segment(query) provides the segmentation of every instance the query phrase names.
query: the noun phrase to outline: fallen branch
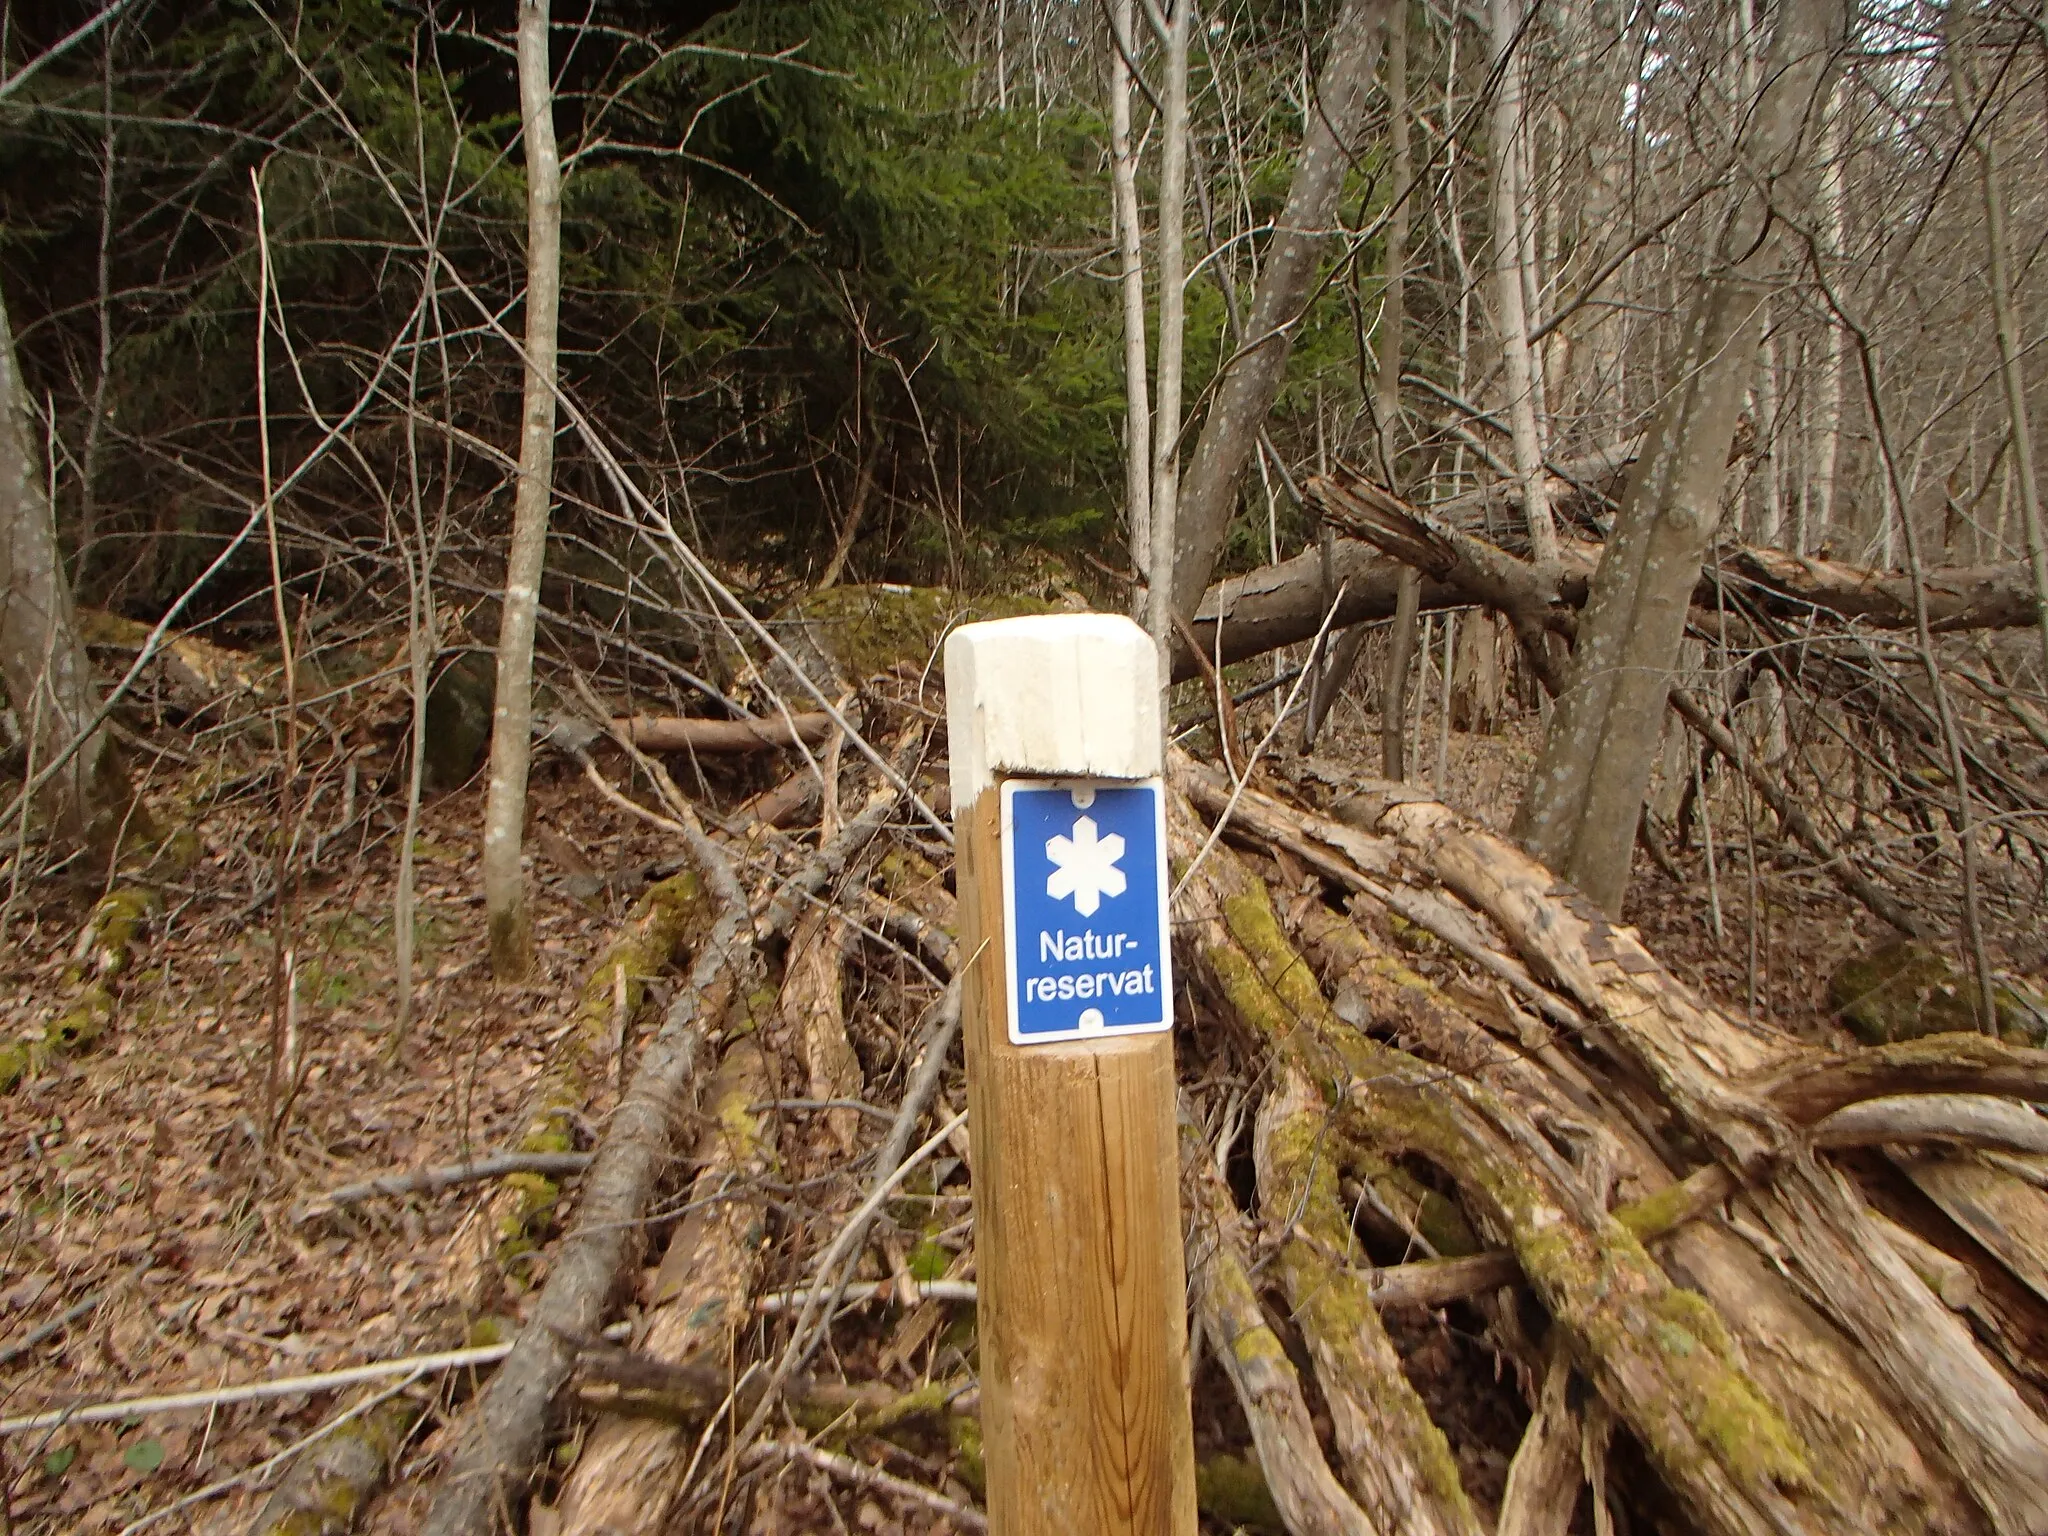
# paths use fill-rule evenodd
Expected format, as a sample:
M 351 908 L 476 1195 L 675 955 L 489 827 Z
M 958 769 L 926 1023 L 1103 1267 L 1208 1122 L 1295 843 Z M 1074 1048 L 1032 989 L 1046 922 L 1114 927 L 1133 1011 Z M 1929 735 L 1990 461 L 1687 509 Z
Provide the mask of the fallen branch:
M 987 1518 L 979 1511 L 918 1485 L 847 1457 L 807 1444 L 770 1440 L 752 1448 L 743 1459 L 751 1467 L 782 1461 L 796 1461 L 809 1464 L 853 1485 L 942 1515 L 964 1532 L 987 1532 Z
M 831 716 L 824 713 L 805 713 L 785 717 L 744 720 L 716 720 L 674 716 L 615 717 L 611 725 L 637 748 L 650 751 L 731 754 L 822 743 L 835 727 Z
M 1811 1134 L 1815 1147 L 1838 1148 L 1889 1144 L 1939 1142 L 2024 1154 L 2048 1153 L 2048 1119 L 2008 1099 L 1979 1094 L 1917 1094 L 1866 1100 L 1835 1111 L 1813 1127 Z
M 320 1196 L 295 1215 L 301 1222 L 335 1208 L 362 1203 L 374 1198 L 438 1192 L 464 1183 L 521 1173 L 555 1176 L 574 1174 L 588 1168 L 592 1154 L 571 1152 L 547 1153 L 523 1152 L 492 1155 L 467 1162 L 379 1176 L 335 1188 Z
M 719 909 L 717 919 L 662 1026 L 648 1042 L 586 1178 L 575 1224 L 563 1240 L 530 1317 L 504 1366 L 482 1393 L 423 1528 L 431 1536 L 483 1536 L 544 1453 L 547 1413 L 574 1366 L 574 1348 L 564 1338 L 596 1331 L 618 1275 L 635 1255 L 644 1230 L 641 1221 L 658 1176 L 670 1159 L 678 1104 L 694 1069 L 698 1042 L 746 981 L 755 963 L 747 901 L 724 856 L 700 830 L 691 828 L 691 852 Z
M 1296 1536 L 1375 1536 L 1375 1528 L 1332 1472 L 1323 1454 L 1296 1369 L 1265 1316 L 1251 1281 L 1243 1218 L 1216 1169 L 1210 1150 L 1195 1130 L 1185 1098 L 1181 1114 L 1181 1148 L 1185 1201 L 1194 1211 L 1187 1242 L 1188 1271 L 1200 1320 L 1233 1386 L 1248 1423 L 1268 1487 L 1289 1531 Z
M 874 1302 L 941 1302 L 975 1304 L 978 1298 L 978 1285 L 971 1281 L 905 1281 L 897 1276 L 879 1281 L 849 1283 L 824 1300 L 824 1304 L 834 1309 Z M 814 1287 L 768 1293 L 755 1299 L 751 1306 L 758 1315 L 774 1315 L 799 1309 L 816 1294 Z
M 755 1185 L 774 1168 L 773 1122 L 748 1108 L 767 1094 L 767 1065 L 758 1043 L 743 1037 L 728 1048 L 705 1096 L 705 1126 L 694 1151 L 699 1170 L 690 1188 L 691 1211 L 669 1240 L 639 1332 L 638 1350 L 656 1361 L 682 1363 L 699 1356 L 725 1359 L 746 1316 L 745 1301 L 761 1264 L 765 1201 L 759 1194 L 720 1200 L 728 1188 Z M 690 1455 L 690 1440 L 673 1424 L 608 1415 L 592 1429 L 562 1490 L 558 1506 L 563 1535 L 663 1526 Z

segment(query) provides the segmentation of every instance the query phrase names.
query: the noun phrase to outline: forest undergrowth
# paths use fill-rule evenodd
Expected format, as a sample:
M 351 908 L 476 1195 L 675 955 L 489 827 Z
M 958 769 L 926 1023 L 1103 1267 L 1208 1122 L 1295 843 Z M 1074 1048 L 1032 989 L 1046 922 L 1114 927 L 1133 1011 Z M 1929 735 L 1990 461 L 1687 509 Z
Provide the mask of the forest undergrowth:
M 74 865 L 15 885 L 0 959 L 4 1038 L 34 1049 L 29 1069 L 0 1101 L 0 1156 L 11 1171 L 0 1201 L 0 1416 L 301 1377 L 500 1342 L 533 1302 L 576 1207 L 573 1172 L 378 1192 L 365 1183 L 542 1145 L 572 1156 L 596 1145 L 657 1019 L 685 989 L 686 935 L 631 949 L 692 866 L 673 823 L 675 783 L 610 743 L 542 757 L 529 818 L 539 966 L 524 986 L 490 980 L 473 861 L 481 781 L 428 796 L 416 835 L 415 1001 L 406 1038 L 394 1038 L 393 910 L 404 809 L 371 759 L 301 814 L 286 925 L 275 910 L 278 751 L 252 727 L 202 775 L 200 754 L 220 733 L 162 723 L 129 739 L 160 841 L 118 871 Z M 739 1189 L 753 1234 L 720 1278 L 753 1312 L 733 1327 L 695 1328 L 689 1359 L 772 1358 L 815 1255 L 866 1194 L 874 1158 L 945 1013 L 951 902 L 948 851 L 836 743 L 815 759 L 834 779 L 833 805 L 786 791 L 819 774 L 790 750 L 700 761 L 689 800 L 747 892 L 770 961 L 695 1044 L 705 1057 L 678 1146 L 695 1149 L 669 1175 L 610 1316 L 644 1337 L 682 1284 L 662 1244 Z M 865 1289 L 830 1326 L 788 1423 L 815 1431 L 816 1459 L 739 1457 L 672 1515 L 670 1529 L 941 1531 L 980 1528 L 972 1395 L 971 1216 L 966 1134 L 960 1130 L 888 1205 L 849 1273 Z M 337 1441 L 396 1401 L 386 1465 L 351 1497 L 367 1531 L 416 1530 L 489 1360 L 461 1367 L 51 1427 L 0 1440 L 11 1531 L 285 1530 L 273 1493 L 311 1437 Z M 1811 871 L 1740 878 L 1746 849 L 1724 832 L 1712 881 L 1699 848 L 1664 870 L 1643 859 L 1626 915 L 1673 974 L 1730 1015 L 1757 1014 L 1817 1047 L 1845 1045 L 1827 983 L 1839 964 L 1883 929 Z M 1471 1297 L 1385 1310 L 1386 1332 L 1476 1506 L 1497 1508 L 1530 1417 L 1529 1379 L 1489 1302 Z M 1246 1448 L 1252 1437 L 1213 1344 L 1194 1376 L 1208 1528 L 1284 1529 Z M 1537 720 L 1510 715 L 1490 734 L 1424 721 L 1446 804 L 1500 833 L 1534 758 Z M 927 799 L 941 798 L 940 694 L 920 664 L 871 681 L 863 704 Z M 1316 764 L 1375 765 L 1379 720 L 1346 698 L 1312 760 L 1276 743 L 1255 781 L 1301 804 L 1318 799 Z M 532 1488 L 530 1529 L 560 1529 L 577 1462 L 598 1432 L 587 1412 L 565 1426 Z M 1423 987 L 1461 988 L 1470 967 L 1424 930 L 1381 916 L 1375 929 Z M 1183 1072 L 1221 1072 L 1215 1007 L 1191 999 Z M 269 1095 L 282 931 L 292 951 L 280 1107 Z M 99 1032 L 55 1048 L 52 1029 L 96 985 L 107 995 Z M 1376 1263 L 1399 1265 L 1430 1250 L 1371 1219 L 1356 1223 Z M 966 1101 L 956 1057 L 924 1085 L 929 1126 Z M 767 1153 L 738 1183 L 719 1139 L 737 1118 Z M 580 1062 L 574 1099 L 552 1121 L 534 1110 L 567 1055 Z M 105 964 L 107 902 L 125 892 L 134 903 L 119 963 Z M 1283 848 L 1266 865 L 1276 894 L 1320 887 Z M 596 1366 L 575 1389 L 592 1406 L 634 1390 Z M 1242 709 L 1236 727 L 1257 741 L 1281 692 Z M 740 1040 L 760 1045 L 735 1099 L 728 1073 Z M 817 853 L 866 826 L 822 876 Z M 1193 698 L 1192 745 L 1215 741 Z

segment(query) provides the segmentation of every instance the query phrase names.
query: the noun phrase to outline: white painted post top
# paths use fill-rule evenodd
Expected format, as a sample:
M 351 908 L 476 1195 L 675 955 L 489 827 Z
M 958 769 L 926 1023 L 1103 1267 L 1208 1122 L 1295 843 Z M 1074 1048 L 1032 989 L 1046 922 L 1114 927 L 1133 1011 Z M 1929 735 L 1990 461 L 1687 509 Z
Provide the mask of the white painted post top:
M 999 773 L 1138 779 L 1163 772 L 1163 745 L 1157 653 L 1151 637 L 1130 619 L 1117 614 L 1074 613 L 1016 618 L 967 625 L 953 631 L 945 644 L 952 797 L 955 817 L 962 816 Z

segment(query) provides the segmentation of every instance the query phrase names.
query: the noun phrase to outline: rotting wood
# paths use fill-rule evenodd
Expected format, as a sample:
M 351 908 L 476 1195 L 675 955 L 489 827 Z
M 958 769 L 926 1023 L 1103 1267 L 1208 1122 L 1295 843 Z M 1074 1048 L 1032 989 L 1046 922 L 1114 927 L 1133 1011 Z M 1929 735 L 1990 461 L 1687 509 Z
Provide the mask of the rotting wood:
M 1815 1125 L 1810 1134 L 1814 1146 L 1828 1148 L 1938 1142 L 2023 1154 L 2048 1154 L 2048 1119 L 2010 1100 L 1983 1094 L 1913 1094 L 1866 1100 L 1837 1110 Z
M 1759 1070 L 1750 1082 L 1792 1120 L 1814 1123 L 1851 1104 L 1896 1095 L 1985 1094 L 2048 1102 L 2048 1051 L 2012 1046 L 1973 1032 L 1930 1036 L 1848 1052 L 1815 1052 Z
M 264 1503 L 248 1530 L 248 1536 L 346 1536 L 384 1485 L 391 1463 L 421 1414 L 421 1405 L 400 1397 L 373 1408 L 339 1428 L 301 1456 Z
M 1893 1154 L 1893 1160 L 1911 1181 L 2023 1285 L 2048 1303 L 2048 1193 L 1983 1159 L 1965 1154 Z
M 1951 1311 L 1967 1313 L 1979 1303 L 1981 1291 L 1974 1272 L 1967 1264 L 1947 1254 L 1925 1239 L 1880 1213 L 1872 1212 L 1873 1223 L 1926 1285 L 1937 1294 Z
M 1776 1257 L 1789 1268 L 1813 1304 L 1854 1338 L 1903 1404 L 1960 1470 L 1966 1487 L 2002 1536 L 2036 1536 L 2048 1528 L 2048 1429 L 1973 1342 L 1968 1327 L 1944 1306 L 1876 1226 L 1860 1196 L 1838 1172 L 1799 1154 L 1778 1170 L 1767 1190 L 1752 1191 L 1744 1200 L 1777 1242 Z
M 774 1166 L 773 1123 L 751 1108 L 768 1093 L 768 1067 L 756 1042 L 743 1037 L 729 1047 L 704 1096 L 705 1125 L 695 1150 L 699 1171 L 689 1189 L 690 1212 L 667 1244 L 634 1346 L 654 1359 L 682 1364 L 707 1356 L 722 1370 L 732 1338 L 747 1323 L 748 1301 L 760 1269 L 766 1205 L 764 1192 L 747 1190 Z M 692 1437 L 671 1424 L 606 1416 L 591 1432 L 558 1501 L 561 1536 L 594 1536 L 610 1530 L 661 1530 L 691 1453 Z
M 1318 1078 L 1337 1087 L 1354 1133 L 1392 1153 L 1418 1153 L 1446 1169 L 1514 1248 L 1533 1287 L 1572 1343 L 1576 1358 L 1621 1421 L 1630 1424 L 1663 1477 L 1705 1530 L 1718 1533 L 1856 1529 L 1833 1515 L 1826 1493 L 1815 1487 L 1805 1447 L 1736 1361 L 1725 1326 L 1709 1302 L 1674 1287 L 1627 1229 L 1592 1203 L 1556 1150 L 1485 1087 L 1352 1033 L 1331 1013 L 1308 966 L 1280 934 L 1263 887 L 1226 850 L 1216 849 L 1186 886 L 1183 929 L 1210 984 L 1252 1033 L 1287 1051 L 1312 1051 Z M 1184 860 L 1198 843 L 1184 808 L 1169 815 L 1169 840 Z
M 131 967 L 134 951 L 161 908 L 161 898 L 152 887 L 125 883 L 106 894 L 94 905 L 62 977 L 70 998 L 37 1038 L 0 1042 L 0 1092 L 10 1091 L 26 1074 L 39 1069 L 52 1058 L 90 1049 L 106 1032 L 116 1015 L 119 982 Z
M 1569 1352 L 1559 1344 L 1551 1348 L 1535 1408 L 1510 1465 L 1494 1536 L 1567 1536 L 1585 1476 L 1582 1461 L 1582 1443 L 1586 1428 L 1570 1396 L 1572 1372 Z
M 1253 1143 L 1262 1210 L 1266 1212 L 1282 1285 L 1316 1367 L 1317 1380 L 1332 1420 L 1332 1435 L 1346 1485 L 1379 1531 L 1410 1536 L 1477 1536 L 1482 1529 L 1463 1488 L 1447 1442 L 1403 1373 L 1399 1356 L 1381 1325 L 1369 1284 L 1348 1260 L 1354 1239 L 1338 1194 L 1335 1161 L 1325 1144 L 1331 1107 L 1297 1063 L 1283 1059 L 1260 1107 Z
M 1183 1102 L 1180 1132 L 1182 1175 L 1192 1216 L 1186 1251 L 1196 1307 L 1208 1338 L 1212 1339 L 1251 1429 L 1260 1464 L 1276 1504 L 1292 1536 L 1378 1536 L 1378 1532 L 1332 1472 L 1320 1447 L 1295 1367 L 1265 1317 L 1250 1278 L 1244 1222 Z
M 814 909 L 799 920 L 792 938 L 778 1005 L 784 1028 L 795 1045 L 795 1058 L 805 1071 L 808 1097 L 817 1101 L 858 1099 L 862 1086 L 861 1066 L 846 1033 L 841 974 L 853 945 L 853 932 L 845 921 L 832 912 Z M 858 1112 L 849 1108 L 827 1109 L 822 1118 L 837 1161 L 850 1157 L 856 1148 Z
M 517 1496 L 544 1451 L 547 1413 L 573 1367 L 573 1338 L 595 1332 L 614 1284 L 642 1240 L 641 1216 L 670 1157 L 677 1106 L 688 1085 L 702 1035 L 735 997 L 745 995 L 755 960 L 747 901 L 723 856 L 700 831 L 692 829 L 691 850 L 719 912 L 684 984 L 658 1032 L 648 1041 L 584 1183 L 574 1224 L 554 1255 L 548 1277 L 507 1360 L 479 1398 L 422 1527 L 431 1536 L 486 1536 L 497 1514 Z
M 1409 1040 L 1461 1080 L 1477 1076 L 1578 1117 L 1601 1114 L 1648 1196 L 1614 1213 L 1641 1241 L 1658 1241 L 1673 1265 L 1712 1301 L 1767 1400 L 1781 1407 L 1810 1458 L 1817 1488 L 1834 1490 L 1840 1504 L 1807 1512 L 1817 1530 L 1976 1531 L 1975 1515 L 1938 1456 L 1931 1463 L 1920 1455 L 1917 1424 L 1907 1426 L 1844 1338 L 1819 1317 L 1744 1243 L 1716 1223 L 1692 1220 L 1717 1206 L 1735 1186 L 1726 1171 L 1710 1164 L 1675 1185 L 1648 1146 L 1600 1105 L 1591 1082 L 1552 1046 L 1536 1055 L 1490 1041 L 1454 1007 L 1418 1008 L 1428 986 L 1397 962 L 1375 958 L 1352 927 L 1331 915 L 1308 927 L 1331 952 L 1317 961 L 1343 1005 L 1347 988 L 1361 986 L 1353 1019 Z M 1403 1265 L 1391 1274 L 1428 1281 L 1441 1265 Z M 1290 922 L 1322 909 L 1306 900 L 1291 910 Z

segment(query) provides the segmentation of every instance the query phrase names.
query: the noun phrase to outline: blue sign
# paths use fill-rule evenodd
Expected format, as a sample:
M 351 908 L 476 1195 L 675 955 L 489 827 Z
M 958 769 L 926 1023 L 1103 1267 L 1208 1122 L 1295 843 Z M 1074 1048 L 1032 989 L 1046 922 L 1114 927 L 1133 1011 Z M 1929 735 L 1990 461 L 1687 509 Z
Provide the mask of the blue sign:
M 1165 1030 L 1171 1026 L 1171 988 L 1163 793 L 1159 781 L 1007 780 L 1000 787 L 1010 1040 L 1023 1044 Z

